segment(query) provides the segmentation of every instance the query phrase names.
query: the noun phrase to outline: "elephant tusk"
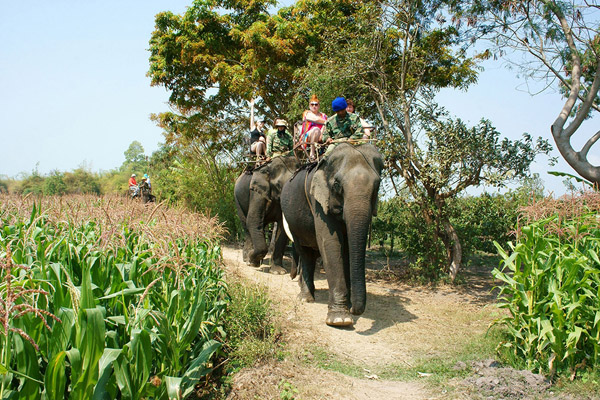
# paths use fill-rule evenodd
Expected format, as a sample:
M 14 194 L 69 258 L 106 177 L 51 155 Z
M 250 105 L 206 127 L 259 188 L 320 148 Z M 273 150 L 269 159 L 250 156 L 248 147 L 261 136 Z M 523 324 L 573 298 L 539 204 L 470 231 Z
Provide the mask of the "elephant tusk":
M 282 218 L 283 222 L 284 230 L 289 239 L 293 242 L 294 242 L 290 229 L 284 214 L 282 212 Z

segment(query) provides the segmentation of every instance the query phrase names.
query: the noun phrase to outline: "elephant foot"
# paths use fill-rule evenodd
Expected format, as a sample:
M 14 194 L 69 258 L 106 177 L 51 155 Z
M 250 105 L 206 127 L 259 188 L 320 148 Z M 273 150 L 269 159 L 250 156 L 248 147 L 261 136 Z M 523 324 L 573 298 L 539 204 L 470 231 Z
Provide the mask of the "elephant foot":
M 315 299 L 313 295 L 307 292 L 302 292 L 298 294 L 298 300 L 300 300 L 302 302 L 310 303 L 314 303 L 315 301 Z
M 251 267 L 257 269 L 261 267 L 262 263 L 259 263 L 250 262 L 246 263 Z
M 269 272 L 272 274 L 278 275 L 282 275 L 287 273 L 287 272 L 283 267 L 276 265 L 272 265 Z
M 329 310 L 326 320 L 326 324 L 330 326 L 338 326 L 336 327 L 345 326 L 351 326 L 354 322 L 352 317 L 348 311 L 339 311 Z

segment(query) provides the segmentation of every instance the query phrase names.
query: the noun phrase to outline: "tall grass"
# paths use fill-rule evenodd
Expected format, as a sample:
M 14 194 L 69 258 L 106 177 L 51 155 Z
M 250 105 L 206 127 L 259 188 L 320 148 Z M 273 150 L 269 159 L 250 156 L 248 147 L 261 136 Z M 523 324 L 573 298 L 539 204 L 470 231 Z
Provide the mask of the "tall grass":
M 186 398 L 205 382 L 215 367 L 211 364 L 222 348 L 219 339 L 224 335 L 221 321 L 226 305 L 226 286 L 218 263 L 220 256 L 218 241 L 222 232 L 215 220 L 177 209 L 167 209 L 161 204 L 148 206 L 116 197 L 75 196 L 34 198 L 0 195 L 0 327 L 0 398 L 17 397 L 23 399 L 99 399 Z
M 525 209 L 523 226 L 519 228 L 516 244 L 511 244 L 509 253 L 497 245 L 503 260 L 501 269 L 493 270 L 493 275 L 503 282 L 500 291 L 501 306 L 509 310 L 510 315 L 500 321 L 507 326 L 510 338 L 503 346 L 517 357 L 523 359 L 529 369 L 538 369 L 553 375 L 557 372 L 569 372 L 574 377 L 578 370 L 598 366 L 600 345 L 600 224 L 598 213 L 600 206 L 600 194 L 589 193 L 583 196 L 567 198 L 559 201 L 545 200 Z

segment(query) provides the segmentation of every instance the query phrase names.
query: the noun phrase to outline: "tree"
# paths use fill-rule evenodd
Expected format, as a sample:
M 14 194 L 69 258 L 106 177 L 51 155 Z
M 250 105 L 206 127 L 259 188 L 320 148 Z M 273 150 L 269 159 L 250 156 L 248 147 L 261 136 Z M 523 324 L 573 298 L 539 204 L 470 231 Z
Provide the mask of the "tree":
M 135 170 L 135 169 L 146 168 L 146 157 L 144 154 L 144 149 L 142 145 L 139 141 L 133 141 L 124 153 L 125 161 L 122 166 L 122 170 L 127 168 Z
M 45 179 L 44 182 L 44 186 L 43 193 L 46 195 L 63 195 L 67 193 L 67 187 L 64 181 L 64 174 L 57 170 L 53 170 Z
M 93 194 L 100 195 L 101 191 L 99 177 L 93 173 L 83 164 L 71 172 L 64 173 L 63 177 L 63 181 L 67 189 L 67 193 L 72 194 Z
M 452 3 L 443 1 L 388 0 L 381 2 L 364 3 L 357 11 L 355 30 L 351 32 L 335 29 L 328 32 L 326 48 L 311 63 L 311 69 L 306 71 L 309 85 L 325 85 L 337 91 L 346 86 L 365 103 L 363 115 L 378 120 L 383 129 L 379 136 L 378 146 L 385 155 L 390 179 L 399 195 L 398 179 L 408 190 L 412 199 L 419 204 L 425 221 L 432 229 L 434 242 L 441 239 L 446 250 L 446 258 L 443 267 L 454 280 L 462 262 L 461 241 L 449 219 L 447 201 L 469 187 L 484 184 L 500 186 L 510 180 L 526 176 L 536 154 L 549 151 L 549 145 L 542 140 L 534 141 L 527 135 L 520 141 L 500 140 L 500 135 L 489 121 L 483 120 L 477 127 L 468 127 L 461 121 L 450 118 L 445 111 L 435 103 L 435 95 L 439 89 L 447 87 L 463 89 L 476 81 L 478 58 L 468 58 L 462 48 L 466 25 L 462 28 L 446 22 L 443 17 Z M 436 262 L 437 252 L 424 262 Z
M 571 141 L 577 133 L 581 134 L 584 121 L 600 111 L 600 37 L 598 31 L 598 7 L 597 2 L 548 0 L 498 1 L 477 0 L 461 4 L 456 10 L 456 23 L 467 20 L 476 21 L 483 36 L 491 41 L 491 47 L 484 55 L 502 58 L 519 69 L 529 79 L 542 80 L 546 88 L 555 86 L 566 100 L 550 128 L 553 138 L 563 158 L 578 174 L 596 185 L 600 184 L 600 167 L 592 164 L 588 159 L 589 152 L 600 137 L 600 131 L 592 131 L 584 145 L 577 151 Z

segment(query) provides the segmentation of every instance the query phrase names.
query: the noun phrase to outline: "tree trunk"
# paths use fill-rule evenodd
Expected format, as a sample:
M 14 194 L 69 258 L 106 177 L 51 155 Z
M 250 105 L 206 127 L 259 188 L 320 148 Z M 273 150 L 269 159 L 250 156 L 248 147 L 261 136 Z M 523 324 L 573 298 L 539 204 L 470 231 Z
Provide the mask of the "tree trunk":
M 452 281 L 454 281 L 458 272 L 461 267 L 462 261 L 462 247 L 458 236 L 455 229 L 449 221 L 445 220 L 443 222 L 444 233 L 442 236 L 442 240 L 446 248 L 448 256 L 449 266 L 449 275 Z

